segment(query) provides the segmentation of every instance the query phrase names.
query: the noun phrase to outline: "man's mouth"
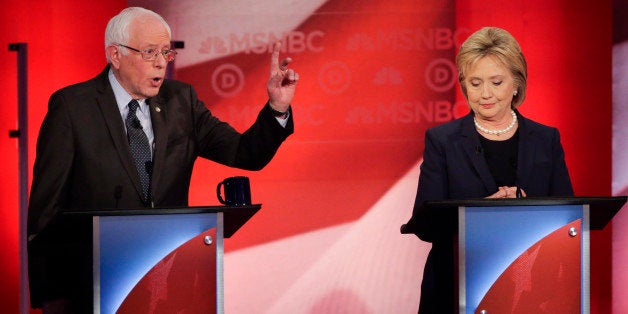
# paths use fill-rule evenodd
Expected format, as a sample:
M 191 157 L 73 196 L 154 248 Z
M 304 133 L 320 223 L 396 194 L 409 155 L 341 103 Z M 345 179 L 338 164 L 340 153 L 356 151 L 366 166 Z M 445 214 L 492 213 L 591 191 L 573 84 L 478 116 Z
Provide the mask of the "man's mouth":
M 153 86 L 156 87 L 160 86 L 160 85 L 163 80 L 163 78 L 159 77 L 154 77 L 151 81 Z

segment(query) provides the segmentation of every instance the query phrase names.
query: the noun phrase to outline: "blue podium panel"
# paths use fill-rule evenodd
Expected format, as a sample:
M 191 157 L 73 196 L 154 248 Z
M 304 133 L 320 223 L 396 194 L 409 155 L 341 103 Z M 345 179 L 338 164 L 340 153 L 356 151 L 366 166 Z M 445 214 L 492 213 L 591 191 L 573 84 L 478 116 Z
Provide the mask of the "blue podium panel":
M 166 306 L 165 299 L 177 297 L 165 285 L 175 285 L 172 278 L 182 274 L 199 276 L 198 271 L 188 269 L 198 260 L 209 263 L 206 268 L 211 273 L 208 278 L 212 278 L 216 281 L 200 284 L 210 284 L 215 288 L 207 291 L 214 294 L 211 298 L 197 297 L 216 301 L 212 306 L 216 312 L 223 312 L 222 297 L 223 213 L 201 213 L 191 214 L 109 216 L 93 216 L 94 301 L 95 313 L 107 313 L 126 312 L 120 310 L 123 303 L 133 303 L 127 300 L 133 291 L 136 300 L 151 300 L 145 306 Z M 194 266 L 203 270 L 205 264 Z M 180 271 L 173 277 L 172 271 Z M 196 258 L 197 254 L 202 254 L 201 259 Z M 156 287 L 152 291 L 145 288 Z M 178 267 L 174 261 L 180 261 Z M 186 291 L 190 296 L 192 291 Z
M 557 205 L 537 206 L 507 206 L 459 207 L 459 288 L 460 313 L 482 313 L 482 309 L 489 313 L 495 312 L 477 307 L 492 302 L 508 303 L 506 308 L 508 312 L 522 312 L 517 310 L 524 308 L 523 303 L 537 302 L 541 308 L 554 306 L 551 300 L 538 301 L 540 295 L 531 290 L 539 287 L 532 281 L 556 279 L 561 288 L 576 281 L 576 287 L 567 287 L 575 290 L 564 292 L 562 299 L 567 295 L 576 295 L 579 304 L 575 305 L 584 312 L 588 311 L 588 227 L 589 220 L 588 205 Z M 490 289 L 493 299 L 500 297 L 499 301 L 485 300 Z M 556 266 L 546 267 L 541 263 L 548 263 Z M 556 261 L 566 258 L 570 261 Z M 564 275 L 563 272 L 576 273 Z M 563 243 L 565 252 L 561 252 Z M 582 276 L 583 270 L 587 275 Z

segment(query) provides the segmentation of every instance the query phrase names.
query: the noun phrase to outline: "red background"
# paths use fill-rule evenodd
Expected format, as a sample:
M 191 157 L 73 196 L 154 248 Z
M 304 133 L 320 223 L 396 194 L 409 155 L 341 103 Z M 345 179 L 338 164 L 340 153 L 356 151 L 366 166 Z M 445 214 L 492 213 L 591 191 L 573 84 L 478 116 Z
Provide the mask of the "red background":
M 576 194 L 580 196 L 611 195 L 611 87 L 612 18 L 611 1 L 456 1 L 455 27 L 474 30 L 487 24 L 507 28 L 519 41 L 527 58 L 530 72 L 527 98 L 520 111 L 528 117 L 559 128 Z M 28 71 L 29 135 L 29 166 L 33 164 L 36 135 L 46 110 L 47 99 L 55 89 L 94 77 L 104 67 L 103 38 L 107 20 L 126 5 L 126 1 L 88 2 L 75 0 L 31 1 L 3 1 L 1 10 L 0 57 L 4 62 L 0 70 L 4 104 L 0 108 L 2 171 L 0 206 L 2 248 L 0 252 L 0 310 L 14 314 L 20 310 L 20 289 L 19 224 L 17 178 L 17 140 L 7 137 L 8 130 L 15 129 L 17 123 L 16 54 L 7 50 L 8 43 L 27 42 L 29 46 Z M 340 160 L 344 153 L 334 149 L 322 152 L 302 150 L 297 145 L 304 136 L 297 133 L 293 142 L 289 142 L 265 172 L 265 178 L 252 176 L 252 180 L 258 179 L 253 196 L 271 208 L 286 206 L 302 195 L 281 195 L 282 188 L 300 183 L 292 177 L 282 162 L 305 160 L 315 161 L 322 155 L 328 160 Z M 591 313 L 611 313 L 611 226 L 603 231 L 592 233 L 591 266 Z M 283 234 L 305 231 L 354 219 L 362 213 L 357 211 L 339 214 L 340 220 L 305 212 L 290 218 L 275 234 L 258 234 L 264 216 L 244 230 L 242 235 L 224 243 L 229 251 L 278 238 Z M 190 203 L 205 203 L 215 184 L 227 172 L 212 168 L 212 181 L 204 184 L 195 172 Z M 374 185 L 366 179 L 390 174 L 357 172 L 353 186 L 357 193 Z M 294 117 L 298 119 L 299 103 L 306 103 L 315 90 L 308 88 L 305 79 L 296 100 Z M 403 12 L 419 8 L 386 5 L 383 1 L 374 9 Z M 332 196 L 323 183 L 343 185 L 332 178 L 322 176 L 320 195 Z M 385 55 L 377 58 L 355 60 L 365 64 L 387 61 Z M 311 60 L 295 60 L 295 68 L 306 67 Z M 366 158 L 379 153 L 372 150 L 359 157 Z M 301 128 L 297 119 L 297 132 L 316 127 L 312 126 Z M 346 164 L 339 162 L 331 165 L 341 170 Z M 359 101 L 360 88 L 351 91 Z M 420 153 L 422 147 L 412 147 L 412 152 Z M 402 164 L 395 166 L 399 173 L 404 168 Z M 369 198 L 365 197 L 363 206 L 368 207 Z M 200 163 L 198 168 L 213 167 Z M 376 180 L 382 190 L 386 185 Z M 344 134 L 351 134 L 352 130 L 344 130 Z M 206 97 L 208 103 L 216 100 Z

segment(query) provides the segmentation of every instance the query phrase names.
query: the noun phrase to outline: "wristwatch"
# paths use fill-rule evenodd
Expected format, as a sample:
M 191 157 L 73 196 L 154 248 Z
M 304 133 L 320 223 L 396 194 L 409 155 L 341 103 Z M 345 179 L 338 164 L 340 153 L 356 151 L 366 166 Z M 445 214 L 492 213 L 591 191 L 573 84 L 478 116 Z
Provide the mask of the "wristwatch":
M 273 116 L 284 119 L 287 118 L 288 115 L 290 110 L 289 108 L 284 112 L 283 112 L 276 110 L 270 106 L 269 107 Z

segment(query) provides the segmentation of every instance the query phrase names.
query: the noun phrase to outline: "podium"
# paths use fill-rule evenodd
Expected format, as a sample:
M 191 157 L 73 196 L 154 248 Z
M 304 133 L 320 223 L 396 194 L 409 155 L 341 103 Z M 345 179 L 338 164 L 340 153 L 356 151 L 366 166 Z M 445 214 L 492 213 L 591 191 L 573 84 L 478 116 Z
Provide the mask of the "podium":
M 260 209 L 261 205 L 245 206 L 222 206 L 144 209 L 126 209 L 64 212 L 61 218 L 64 226 L 90 227 L 92 232 L 93 296 L 94 313 L 223 313 L 223 238 L 229 238 Z
M 426 210 L 432 212 L 440 224 L 455 224 L 456 216 L 458 233 L 456 247 L 458 271 L 457 279 L 459 307 L 459 313 L 532 313 L 542 311 L 550 313 L 590 313 L 589 294 L 589 266 L 590 256 L 589 231 L 603 229 L 626 202 L 626 196 L 617 197 L 526 198 L 516 199 L 486 199 L 429 201 L 424 204 Z

